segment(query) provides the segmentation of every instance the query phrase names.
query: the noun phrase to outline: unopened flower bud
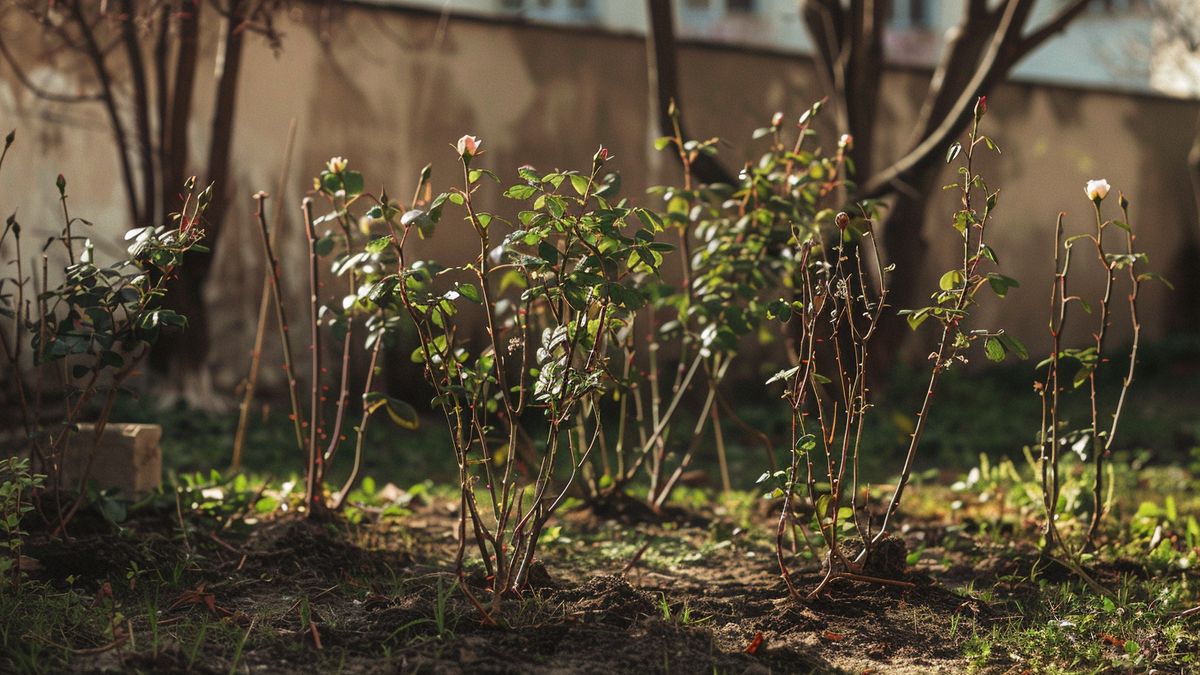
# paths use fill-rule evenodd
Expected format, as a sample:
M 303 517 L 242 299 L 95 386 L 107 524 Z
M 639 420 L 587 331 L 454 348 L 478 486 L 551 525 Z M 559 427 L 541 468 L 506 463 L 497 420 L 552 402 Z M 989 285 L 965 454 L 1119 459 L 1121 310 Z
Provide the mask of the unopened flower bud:
M 979 97 L 974 109 L 974 116 L 977 121 L 982 118 L 987 111 L 987 95 Z
M 848 214 L 844 212 L 838 212 L 835 217 L 835 223 L 839 230 L 845 230 L 849 226 L 850 222 L 850 218 Z
M 338 156 L 330 159 L 327 163 L 327 168 L 330 173 L 340 173 L 346 169 L 348 162 L 345 158 Z
M 779 128 L 783 121 L 784 116 L 782 112 L 777 112 L 773 115 L 771 124 L 772 128 Z
M 610 155 L 609 151 L 605 146 L 600 146 L 593 157 L 593 166 L 598 168 L 610 159 Z
M 838 144 L 839 148 L 848 149 L 852 149 L 854 140 L 852 134 L 842 134 L 839 140 Z
M 476 137 L 469 135 L 464 135 L 458 140 L 456 148 L 460 155 L 466 157 L 474 156 L 478 151 L 478 149 L 482 142 Z
M 1085 192 L 1088 198 L 1097 204 L 1104 199 L 1110 190 L 1110 186 L 1106 179 L 1094 179 L 1087 182 L 1085 188 Z

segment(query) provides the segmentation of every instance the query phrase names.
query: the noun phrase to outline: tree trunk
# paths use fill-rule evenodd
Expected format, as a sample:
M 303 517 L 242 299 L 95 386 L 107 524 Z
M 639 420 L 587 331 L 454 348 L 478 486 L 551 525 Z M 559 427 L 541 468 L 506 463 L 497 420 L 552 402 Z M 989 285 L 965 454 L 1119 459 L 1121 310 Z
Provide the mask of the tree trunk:
M 163 131 L 160 152 L 160 164 L 162 172 L 162 209 L 167 214 L 179 206 L 179 197 L 187 174 L 190 151 L 188 141 L 188 134 L 197 65 L 197 38 L 199 27 L 198 9 L 195 0 L 183 0 L 179 3 L 178 20 L 178 45 L 174 65 L 173 83 L 169 93 L 164 88 L 160 95 L 170 103 L 161 107 Z
M 173 393 L 193 405 L 212 408 L 215 404 L 207 359 L 210 349 L 207 311 L 204 302 L 203 292 L 212 267 L 213 258 L 211 254 L 195 256 L 180 268 L 180 274 L 167 297 L 166 305 L 189 318 L 186 331 L 162 336 L 155 349 L 153 365 L 170 376 Z M 211 203 L 205 215 L 206 245 L 216 252 L 228 203 L 232 196 L 228 184 L 229 163 L 233 138 L 233 122 L 241 62 L 243 35 L 242 27 L 244 3 L 234 0 L 230 5 L 217 55 L 217 92 L 209 146 L 208 183 L 212 185 Z
M 1172 276 L 1176 286 L 1176 295 L 1175 302 L 1182 307 L 1193 307 L 1200 306 L 1200 271 L 1195 264 L 1200 257 L 1200 118 L 1198 118 L 1192 145 L 1188 157 L 1188 169 L 1193 188 L 1193 195 L 1196 202 L 1196 219 L 1187 230 L 1187 236 L 1177 254 L 1174 263 Z M 1192 333 L 1200 332 L 1200 317 L 1194 312 L 1173 312 L 1173 329 Z
M 657 121 L 658 136 L 674 136 L 674 124 L 669 111 L 672 100 L 679 111 L 681 104 L 673 10 L 671 0 L 648 0 L 647 5 L 649 28 L 647 32 L 647 59 L 652 118 Z M 702 183 L 717 183 L 736 184 L 736 178 L 714 158 L 701 152 L 692 163 L 692 175 Z M 682 113 L 679 117 L 680 130 L 685 140 L 689 138 L 684 130 Z
M 122 0 L 122 11 L 124 15 L 121 31 L 132 85 L 132 98 L 130 102 L 134 109 L 134 120 L 137 143 L 136 152 L 141 168 L 141 205 L 140 210 L 141 222 L 136 224 L 141 227 L 156 225 L 158 192 L 156 186 L 157 174 L 154 157 L 153 131 L 151 123 L 148 78 L 137 26 L 139 20 L 138 9 L 134 0 Z
M 929 248 L 924 232 L 924 227 L 929 197 L 935 186 L 941 167 L 935 164 L 915 175 L 909 189 L 897 194 L 883 221 L 882 243 L 889 263 L 898 263 L 897 271 L 889 277 L 889 303 L 892 307 L 881 316 L 876 339 L 881 348 L 877 350 L 885 371 L 898 360 L 909 334 L 907 322 L 897 314 L 898 310 L 922 305 L 921 293 L 924 288 L 921 282 Z

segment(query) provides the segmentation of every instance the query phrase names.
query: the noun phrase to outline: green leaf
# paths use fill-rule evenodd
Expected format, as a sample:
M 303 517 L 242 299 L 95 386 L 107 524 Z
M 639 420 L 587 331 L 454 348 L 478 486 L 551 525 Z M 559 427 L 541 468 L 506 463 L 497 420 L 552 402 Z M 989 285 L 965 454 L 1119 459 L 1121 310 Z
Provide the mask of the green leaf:
M 655 213 L 643 208 L 638 208 L 633 211 L 638 219 L 642 222 L 645 227 L 653 232 L 661 232 L 664 227 L 661 218 Z
M 537 188 L 530 185 L 515 185 L 504 191 L 504 196 L 516 200 L 527 200 L 533 197 L 538 192 Z
M 588 190 L 591 181 L 586 176 L 575 174 L 570 176 L 570 182 L 575 191 L 581 196 L 585 196 Z
M 1161 282 L 1170 290 L 1174 290 L 1174 286 L 1168 279 L 1157 273 L 1151 272 L 1145 272 L 1137 275 L 1137 280 L 1140 282 L 1151 280 L 1155 280 Z
M 419 429 L 420 419 L 414 407 L 406 402 L 386 395 L 380 392 L 368 392 L 363 395 L 364 403 L 370 415 L 381 408 L 385 409 L 392 422 L 402 428 L 410 430 Z
M 536 171 L 533 167 L 526 165 L 518 168 L 517 170 L 520 177 L 529 182 L 536 184 L 541 182 L 540 178 Z
M 431 235 L 435 227 L 436 223 L 434 218 L 430 214 L 418 209 L 414 209 L 406 212 L 400 218 L 401 225 L 406 226 L 416 226 L 420 235 L 424 237 Z
M 483 299 L 481 292 L 474 284 L 468 283 L 459 283 L 456 287 L 463 297 L 465 297 L 475 303 L 482 303 Z
M 364 190 L 364 180 L 362 174 L 357 171 L 346 171 L 343 176 L 343 183 L 347 197 L 355 197 L 361 194 Z
M 1002 333 L 996 337 L 1008 352 L 1016 355 L 1019 359 L 1024 360 L 1029 358 L 1029 352 L 1025 345 L 1017 338 L 1006 333 Z
M 945 160 L 948 165 L 951 162 L 960 154 L 962 147 L 961 142 L 956 141 L 948 148 Z
M 324 172 L 321 177 L 321 183 L 322 189 L 330 194 L 333 194 L 344 187 L 342 181 L 336 173 Z
M 906 316 L 906 320 L 911 330 L 916 330 L 930 315 L 930 308 L 927 307 L 916 310 L 903 310 L 899 313 L 903 316 Z
M 1011 277 L 996 273 L 989 273 L 987 277 L 990 286 L 997 296 L 1001 297 L 1005 297 L 1010 288 L 1019 287 L 1019 282 Z
M 1090 365 L 1085 364 L 1075 373 L 1072 384 L 1075 389 L 1087 382 L 1090 376 L 1094 371 L 1094 367 Z
M 794 367 L 776 372 L 773 376 L 766 381 L 765 384 L 771 384 L 775 382 L 788 379 L 794 376 L 799 370 L 801 366 L 794 366 Z
M 373 240 L 366 245 L 366 250 L 374 255 L 385 251 L 391 243 L 392 239 L 391 235 L 386 235 Z
M 314 245 L 314 251 L 318 257 L 323 257 L 330 254 L 334 247 L 334 241 L 331 233 L 327 233 L 318 239 L 317 240 Z
M 996 336 L 990 336 L 986 338 L 984 346 L 986 356 L 990 361 L 999 362 L 1004 360 L 1006 354 L 1006 350 L 1001 341 Z
M 962 284 L 965 277 L 961 270 L 954 269 L 943 274 L 939 281 L 939 286 L 942 290 L 947 291 L 958 289 Z

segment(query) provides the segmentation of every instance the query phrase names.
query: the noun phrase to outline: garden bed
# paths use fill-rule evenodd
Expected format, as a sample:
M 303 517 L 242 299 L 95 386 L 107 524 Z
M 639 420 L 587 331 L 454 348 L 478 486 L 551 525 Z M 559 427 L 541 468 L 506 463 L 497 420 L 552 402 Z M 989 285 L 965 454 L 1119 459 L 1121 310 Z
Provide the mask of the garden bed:
M 1036 551 L 1028 545 L 962 522 L 910 522 L 903 536 L 915 555 L 900 587 L 837 580 L 819 600 L 789 599 L 774 557 L 768 512 L 746 494 L 711 500 L 672 522 L 632 526 L 579 509 L 566 513 L 543 542 L 544 562 L 524 595 L 505 600 L 505 611 L 493 626 L 468 602 L 449 564 L 457 551 L 455 501 L 436 496 L 414 497 L 400 512 L 381 517 L 365 511 L 323 522 L 286 515 L 230 521 L 231 513 L 176 508 L 168 496 L 135 508 L 119 532 L 98 518 L 82 518 L 72 540 L 51 542 L 34 535 L 26 552 L 38 565 L 19 592 L 2 595 L 5 668 L 26 671 L 105 672 L 723 672 L 991 672 L 1051 668 L 1186 668 L 1200 646 L 1186 631 L 1186 619 L 1172 619 L 1153 603 L 1137 611 L 1103 613 L 1101 603 L 1064 569 L 1049 566 L 1035 573 Z M 1197 578 L 1118 559 L 1091 568 L 1096 580 L 1136 598 L 1166 586 L 1193 585 Z M 814 588 L 822 577 L 816 565 L 799 565 L 793 581 L 802 589 Z M 476 597 L 487 595 L 481 567 L 468 567 L 466 579 Z M 1087 614 L 1095 614 L 1093 625 L 1078 625 Z M 1058 637 L 1047 644 L 1045 628 Z

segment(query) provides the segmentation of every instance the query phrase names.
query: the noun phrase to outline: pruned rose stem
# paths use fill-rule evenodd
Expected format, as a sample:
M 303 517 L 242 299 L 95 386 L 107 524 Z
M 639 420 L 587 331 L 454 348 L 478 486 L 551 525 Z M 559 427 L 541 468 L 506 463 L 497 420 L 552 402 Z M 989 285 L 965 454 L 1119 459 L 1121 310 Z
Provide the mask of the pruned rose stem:
M 958 291 L 956 300 L 944 319 L 942 334 L 938 344 L 925 395 L 909 443 L 900 477 L 890 499 L 879 528 L 855 560 L 858 564 L 864 561 L 870 548 L 889 534 L 888 527 L 900 504 L 904 491 L 910 480 L 920 442 L 927 423 L 941 375 L 958 354 L 959 349 L 954 338 L 958 331 L 958 327 L 982 282 L 976 283 L 975 273 L 984 258 L 985 238 L 990 209 L 990 204 L 981 217 L 964 227 L 962 272 L 965 285 Z M 969 133 L 965 151 L 966 160 L 961 187 L 962 210 L 976 216 L 972 203 L 972 186 L 976 177 L 973 171 L 973 160 L 976 146 L 985 139 L 977 133 L 981 114 L 977 113 Z
M 1102 521 L 1104 504 L 1103 495 L 1103 476 L 1104 456 L 1108 450 L 1106 439 L 1101 439 L 1101 427 L 1098 409 L 1098 396 L 1096 375 L 1103 352 L 1105 341 L 1111 321 L 1110 314 L 1113 287 L 1115 279 L 1115 262 L 1110 261 L 1105 253 L 1103 245 L 1103 236 L 1107 224 L 1102 217 L 1099 198 L 1092 201 L 1095 208 L 1095 231 L 1091 238 L 1093 242 L 1098 260 L 1105 271 L 1105 286 L 1099 313 L 1097 329 L 1093 334 L 1097 362 L 1088 375 L 1090 409 L 1092 453 L 1094 475 L 1093 480 L 1093 510 L 1085 538 L 1085 549 L 1092 549 Z
M 1052 344 L 1049 367 L 1041 393 L 1043 404 L 1041 430 L 1043 499 L 1047 520 L 1043 553 L 1049 555 L 1055 546 L 1057 532 L 1053 525 L 1056 512 L 1060 482 L 1058 473 L 1059 465 L 1059 402 L 1061 387 L 1059 379 L 1062 336 L 1068 313 L 1067 283 L 1072 249 L 1062 246 L 1064 212 L 1060 213 L 1056 221 L 1055 234 L 1055 277 L 1051 294 L 1051 318 L 1049 326 Z
M 319 315 L 319 258 L 317 252 L 317 238 L 312 213 L 312 199 L 307 197 L 302 202 L 301 210 L 308 242 L 310 302 L 310 357 L 311 376 L 308 445 L 308 453 L 305 484 L 306 514 L 310 516 L 322 507 L 323 458 L 318 447 L 320 418 L 321 343 L 318 319 Z
M 249 419 L 249 411 L 255 395 L 260 367 L 269 309 L 272 298 L 273 268 L 268 260 L 268 267 L 263 276 L 254 342 L 251 354 L 251 361 L 244 388 L 242 401 L 239 406 L 239 417 L 234 439 L 230 470 L 234 473 L 240 469 Z M 273 215 L 273 222 L 270 234 L 270 239 L 278 239 L 281 230 L 284 192 L 291 162 L 291 157 L 297 124 L 294 117 L 290 123 L 284 151 L 282 167 L 276 189 L 280 199 Z M 262 206 L 256 203 L 256 211 Z
M 298 450 L 301 454 L 305 454 L 306 438 L 302 423 L 302 415 L 299 396 L 299 388 L 290 337 L 289 326 L 283 294 L 281 276 L 281 266 L 273 248 L 272 239 L 265 217 L 265 209 L 266 193 L 260 192 L 254 196 L 257 202 L 255 214 L 268 267 L 268 274 L 282 350 L 284 372 L 287 379 L 292 421 Z

